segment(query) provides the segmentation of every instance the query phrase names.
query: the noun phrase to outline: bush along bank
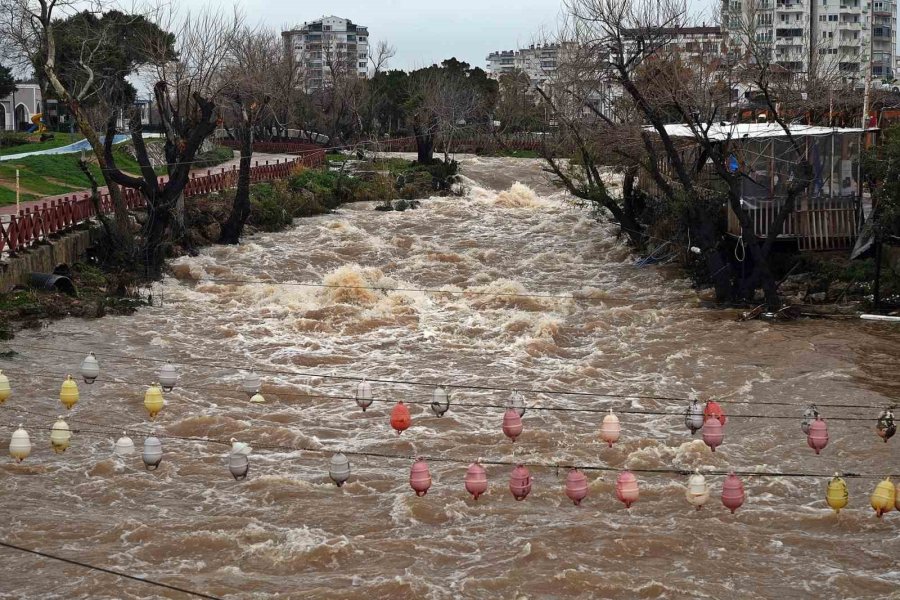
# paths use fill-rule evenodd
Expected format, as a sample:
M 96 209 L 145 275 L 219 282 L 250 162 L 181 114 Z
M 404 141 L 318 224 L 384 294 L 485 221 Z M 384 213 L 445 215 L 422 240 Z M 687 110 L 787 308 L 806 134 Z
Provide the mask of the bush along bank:
M 86 262 L 57 270 L 57 274 L 65 275 L 71 280 L 78 294 L 71 295 L 60 292 L 44 292 L 22 286 L 9 292 L 0 294 L 0 340 L 12 339 L 17 331 L 24 329 L 39 329 L 46 321 L 68 317 L 97 318 L 110 314 L 123 315 L 132 314 L 138 307 L 152 303 L 152 297 L 144 297 L 131 285 L 132 278 L 126 274 L 106 272 Z
M 377 203 L 378 210 L 401 210 L 418 207 L 418 199 L 451 193 L 458 180 L 458 164 L 438 162 L 425 166 L 402 160 L 392 159 L 386 161 L 344 161 L 339 170 L 319 169 L 300 169 L 288 178 L 271 183 L 255 184 L 251 189 L 251 212 L 246 233 L 279 231 L 289 228 L 295 219 L 327 213 L 345 203 L 367 201 Z M 152 298 L 142 299 L 139 289 L 144 278 L 140 273 L 104 271 L 89 261 L 73 265 L 65 274 L 71 278 L 77 290 L 77 296 L 23 288 L 0 294 L 0 339 L 10 339 L 19 329 L 40 327 L 43 322 L 69 316 L 96 318 L 109 314 L 129 314 L 142 305 L 152 303 Z M 231 211 L 235 191 L 229 190 L 188 199 L 185 203 L 185 235 L 183 240 L 170 246 L 168 254 L 171 258 L 217 243 L 221 230 Z M 144 214 L 138 213 L 134 215 L 139 223 Z
M 276 232 L 290 227 L 295 219 L 328 213 L 343 204 L 357 202 L 377 202 L 375 210 L 404 210 L 418 207 L 420 199 L 458 192 L 458 163 L 437 161 L 430 165 L 420 165 L 414 162 L 398 159 L 364 161 L 343 158 L 339 160 L 330 160 L 332 169 L 299 169 L 293 176 L 271 183 L 258 184 L 251 187 L 251 213 L 247 225 L 247 232 Z M 186 223 L 191 247 L 201 247 L 215 243 L 231 206 L 231 193 L 218 193 L 191 200 L 187 203 Z

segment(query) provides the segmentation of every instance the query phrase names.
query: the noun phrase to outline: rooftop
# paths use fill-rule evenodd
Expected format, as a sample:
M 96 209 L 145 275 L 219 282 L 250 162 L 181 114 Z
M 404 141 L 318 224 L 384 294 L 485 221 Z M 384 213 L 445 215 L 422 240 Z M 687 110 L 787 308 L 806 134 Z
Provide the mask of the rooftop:
M 723 123 L 711 125 L 708 135 L 711 140 L 724 141 L 739 139 L 760 139 L 786 137 L 784 129 L 777 123 Z M 793 124 L 789 124 L 788 128 L 792 135 L 799 137 L 827 136 L 833 134 L 863 133 L 862 128 L 839 128 Z M 671 124 L 665 126 L 667 134 L 672 137 L 682 137 L 693 138 L 694 134 L 687 125 L 679 124 Z M 653 126 L 646 126 L 645 130 L 654 132 Z

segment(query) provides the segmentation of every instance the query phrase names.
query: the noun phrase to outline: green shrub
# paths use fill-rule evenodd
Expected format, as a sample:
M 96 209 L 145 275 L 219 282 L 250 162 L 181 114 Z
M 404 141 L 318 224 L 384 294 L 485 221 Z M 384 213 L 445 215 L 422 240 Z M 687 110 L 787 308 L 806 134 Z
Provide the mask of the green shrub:
M 32 143 L 27 134 L 23 133 L 3 132 L 5 133 L 0 133 L 0 149 L 26 145 Z
M 193 168 L 198 169 L 209 168 L 221 164 L 230 160 L 234 157 L 233 151 L 229 148 L 221 146 L 215 146 L 212 150 L 198 154 L 195 158 L 195 162 Z

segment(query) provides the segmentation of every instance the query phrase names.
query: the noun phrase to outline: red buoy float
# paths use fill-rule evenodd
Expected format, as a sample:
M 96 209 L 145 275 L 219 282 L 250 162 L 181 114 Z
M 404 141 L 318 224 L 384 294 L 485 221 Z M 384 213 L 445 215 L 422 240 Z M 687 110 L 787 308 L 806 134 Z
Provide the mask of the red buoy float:
M 410 427 L 411 421 L 411 417 L 408 409 L 401 400 L 399 401 L 392 410 L 391 418 L 390 422 L 393 429 L 397 431 L 398 435 Z
M 485 468 L 477 461 L 470 465 L 465 476 L 465 487 L 468 492 L 473 495 L 474 500 L 478 500 L 479 496 L 487 491 L 488 483 Z
M 732 472 L 726 478 L 723 484 L 722 499 L 724 506 L 730 510 L 732 514 L 743 504 L 745 497 L 745 493 L 741 479 Z
M 714 452 L 719 445 L 721 445 L 724 439 L 724 429 L 721 421 L 716 418 L 709 418 L 704 424 L 702 428 L 702 434 L 704 443 Z
M 706 404 L 704 411 L 704 424 L 710 419 L 718 419 L 723 427 L 726 423 L 727 418 L 721 406 L 717 403 L 713 401 L 706 402 Z
M 532 483 L 531 477 L 527 468 L 520 464 L 514 468 L 510 476 L 509 489 L 516 501 L 521 501 L 525 499 L 531 491 Z
M 521 417 L 515 409 L 510 408 L 506 410 L 503 419 L 502 427 L 504 434 L 514 442 L 518 436 L 523 432 L 523 425 Z
M 809 446 L 814 450 L 817 455 L 827 446 L 828 440 L 828 434 L 826 422 L 817 416 L 816 420 L 810 423 L 807 441 Z
M 625 504 L 626 508 L 630 508 L 631 504 L 637 501 L 639 496 L 639 489 L 637 480 L 635 476 L 632 472 L 626 470 L 620 473 L 617 478 L 616 485 L 616 495 L 619 500 Z
M 588 483 L 585 474 L 577 469 L 573 469 L 568 472 L 565 484 L 565 494 L 571 499 L 575 505 L 580 505 L 580 502 L 588 495 Z
M 425 496 L 430 487 L 432 482 L 427 463 L 424 459 L 419 458 L 412 466 L 410 474 L 410 486 L 415 492 L 418 497 Z

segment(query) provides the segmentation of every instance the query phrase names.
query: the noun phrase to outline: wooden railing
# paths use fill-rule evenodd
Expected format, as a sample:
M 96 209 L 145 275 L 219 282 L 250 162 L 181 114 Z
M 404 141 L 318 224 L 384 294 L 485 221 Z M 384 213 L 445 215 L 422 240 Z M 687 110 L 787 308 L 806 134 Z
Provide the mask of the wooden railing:
M 850 200 L 836 198 L 811 201 L 801 201 L 800 206 L 791 213 L 786 220 L 779 239 L 796 239 L 799 249 L 806 251 L 843 250 L 852 248 L 856 238 L 858 224 L 857 209 Z M 775 201 L 761 201 L 757 208 L 747 210 L 753 222 L 754 232 L 758 237 L 766 237 L 777 213 L 779 207 Z M 728 212 L 728 233 L 739 236 L 741 232 L 741 226 L 735 213 L 729 207 Z
M 253 146 L 253 152 L 284 154 L 297 154 L 303 156 L 309 154 L 315 154 L 322 151 L 321 147 L 316 145 L 303 142 L 293 141 L 254 141 Z M 220 139 L 216 142 L 222 146 L 235 150 L 240 150 L 240 141 L 229 139 Z
M 0 252 L 12 253 L 23 250 L 54 235 L 63 233 L 95 217 L 97 213 L 88 193 L 76 194 L 20 210 L 18 215 L 12 215 L 9 221 L 0 223 Z M 262 161 L 257 161 L 251 169 L 251 182 L 256 183 L 285 178 L 292 174 L 298 166 L 319 167 L 325 163 L 325 152 L 319 148 L 305 152 L 293 160 Z M 204 176 L 194 172 L 184 190 L 185 199 L 237 187 L 238 170 L 236 166 L 229 169 L 221 168 L 218 173 L 208 169 Z M 127 188 L 123 190 L 126 207 L 130 210 L 139 210 L 145 205 L 144 198 L 137 190 Z M 100 199 L 100 208 L 105 215 L 113 212 L 113 203 L 109 193 L 102 193 Z M 161 184 L 166 178 L 161 178 Z

